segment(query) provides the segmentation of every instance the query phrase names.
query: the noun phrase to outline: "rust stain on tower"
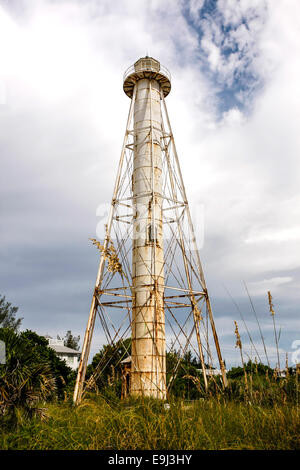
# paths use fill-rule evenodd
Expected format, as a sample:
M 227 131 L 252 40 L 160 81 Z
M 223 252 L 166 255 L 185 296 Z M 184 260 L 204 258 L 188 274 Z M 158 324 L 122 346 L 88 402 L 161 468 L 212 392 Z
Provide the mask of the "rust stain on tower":
M 128 96 L 132 96 L 132 87 L 136 86 L 136 95 L 133 112 L 134 126 L 134 153 L 132 183 L 133 187 L 133 199 L 134 223 L 135 227 L 132 251 L 132 292 L 133 296 L 132 317 L 132 338 L 130 394 L 135 395 L 143 395 L 166 399 L 166 357 L 165 334 L 165 320 L 163 304 L 164 288 L 164 264 L 162 210 L 162 154 L 161 147 L 162 135 L 161 90 L 163 85 L 165 90 L 170 90 L 170 81 L 167 75 L 162 72 L 158 61 L 150 57 L 140 59 L 135 63 L 133 68 L 126 73 L 124 83 L 124 91 Z
M 90 350 L 96 315 L 99 314 L 105 333 L 114 348 L 131 332 L 131 351 L 127 351 L 127 358 L 123 360 L 122 395 L 147 396 L 165 400 L 175 378 L 180 364 L 180 356 L 171 373 L 168 384 L 166 378 L 166 328 L 167 324 L 182 356 L 191 347 L 201 363 L 206 390 L 208 386 L 204 354 L 209 365 L 213 360 L 209 343 L 209 323 L 222 374 L 223 386 L 227 385 L 226 374 L 203 272 L 176 148 L 166 106 L 165 100 L 171 89 L 170 72 L 155 59 L 147 56 L 140 59 L 124 73 L 123 90 L 131 100 L 125 133 L 103 246 L 81 357 L 74 393 L 74 402 L 79 404 L 84 389 L 86 369 Z M 119 257 L 123 271 L 116 282 L 112 273 L 107 273 L 105 255 L 114 233 L 116 241 L 116 253 Z M 117 309 L 125 314 L 124 319 L 109 332 L 107 309 Z M 95 383 L 105 364 L 105 357 L 87 384 Z M 187 335 L 186 330 L 189 319 L 194 323 L 191 332 Z M 179 328 L 175 333 L 176 324 Z

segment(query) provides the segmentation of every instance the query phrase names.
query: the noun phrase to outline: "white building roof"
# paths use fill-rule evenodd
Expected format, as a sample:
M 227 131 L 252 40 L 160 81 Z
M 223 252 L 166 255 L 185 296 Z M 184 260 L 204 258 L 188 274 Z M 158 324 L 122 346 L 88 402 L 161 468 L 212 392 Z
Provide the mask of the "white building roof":
M 60 353 L 74 355 L 80 355 L 80 352 L 71 348 L 69 348 L 63 345 L 53 344 L 49 344 L 49 347 L 53 349 L 56 353 Z
M 52 349 L 57 353 L 70 355 L 72 356 L 76 355 L 79 356 L 80 352 L 74 349 L 64 346 L 64 341 L 60 339 L 54 339 L 49 336 L 46 335 L 45 337 L 48 341 L 48 346 Z
M 131 360 L 131 356 L 129 356 L 120 362 L 122 363 L 120 364 L 130 363 L 132 359 Z
M 219 369 L 205 369 L 206 375 L 209 376 L 215 376 L 222 375 L 222 371 Z M 196 369 L 201 373 L 203 373 L 202 369 Z M 225 371 L 226 374 L 228 372 L 226 368 Z

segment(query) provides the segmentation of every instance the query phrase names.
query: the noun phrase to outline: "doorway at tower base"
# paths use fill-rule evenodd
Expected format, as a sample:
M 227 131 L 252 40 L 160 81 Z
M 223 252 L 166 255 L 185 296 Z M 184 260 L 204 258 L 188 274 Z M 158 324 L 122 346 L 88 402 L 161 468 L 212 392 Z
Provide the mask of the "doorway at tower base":
M 148 387 L 147 386 L 147 381 L 141 378 L 141 374 L 139 374 L 138 381 L 136 376 L 135 379 L 135 385 L 139 384 L 139 388 L 134 389 L 132 385 L 132 360 L 131 356 L 129 356 L 122 361 L 121 362 L 121 399 L 125 399 L 130 396 L 135 397 L 149 397 L 158 399 L 163 400 L 167 400 L 165 377 L 162 378 L 162 387 L 160 388 L 153 385 L 153 381 L 149 380 Z
M 124 399 L 128 397 L 130 393 L 130 385 L 131 365 L 131 356 L 129 356 L 122 361 L 121 362 L 121 399 Z

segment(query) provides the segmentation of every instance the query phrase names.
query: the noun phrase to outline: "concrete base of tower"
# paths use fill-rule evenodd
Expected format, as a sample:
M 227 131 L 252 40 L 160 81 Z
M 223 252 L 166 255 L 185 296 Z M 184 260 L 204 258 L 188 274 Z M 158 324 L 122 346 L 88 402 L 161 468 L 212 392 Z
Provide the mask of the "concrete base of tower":
M 166 392 L 166 379 L 165 374 L 161 374 L 157 377 L 155 377 L 155 383 L 154 380 L 155 372 L 143 372 L 137 371 L 135 372 L 131 372 L 130 381 L 130 395 L 136 397 L 149 397 L 157 399 L 166 400 L 167 393 Z
M 165 400 L 166 398 L 166 365 L 165 342 L 164 336 L 156 339 L 153 345 L 153 339 L 148 337 L 149 333 L 144 332 L 144 336 L 134 337 L 132 339 L 131 370 L 130 379 L 130 395 L 150 397 Z M 162 327 L 161 330 L 164 333 L 163 325 L 158 325 Z M 136 325 L 137 329 L 139 331 L 138 325 Z M 157 349 L 156 353 L 153 351 Z

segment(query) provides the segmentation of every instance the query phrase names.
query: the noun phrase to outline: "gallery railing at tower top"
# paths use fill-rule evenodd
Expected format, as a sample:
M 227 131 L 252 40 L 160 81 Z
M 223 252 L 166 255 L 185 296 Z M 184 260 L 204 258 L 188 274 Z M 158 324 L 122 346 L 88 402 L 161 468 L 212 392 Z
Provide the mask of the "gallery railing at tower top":
M 158 70 L 157 66 L 152 66 L 148 64 L 144 67 L 139 66 L 138 70 L 137 71 L 135 65 L 131 65 L 131 66 L 127 68 L 123 76 L 123 83 L 127 79 L 129 75 L 139 72 L 147 71 L 152 72 L 161 73 L 159 74 L 163 75 L 168 78 L 168 79 L 171 83 L 171 75 L 168 69 L 164 66 L 160 65 Z

